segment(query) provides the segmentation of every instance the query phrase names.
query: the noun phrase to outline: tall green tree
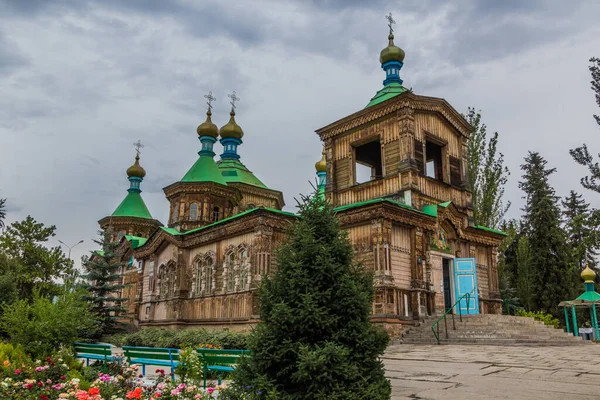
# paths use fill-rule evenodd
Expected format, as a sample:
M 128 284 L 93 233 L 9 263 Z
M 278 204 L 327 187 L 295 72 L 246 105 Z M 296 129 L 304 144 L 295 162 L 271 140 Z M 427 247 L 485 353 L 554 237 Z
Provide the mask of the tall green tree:
M 581 183 L 584 188 L 595 191 L 600 193 L 600 165 L 596 162 L 594 160 L 588 149 L 586 143 L 583 146 L 569 150 L 570 154 L 578 164 L 588 167 L 589 175 L 581 179 Z M 600 58 L 592 57 L 590 60 L 589 70 L 592 78 L 591 83 L 592 92 L 594 92 L 596 104 L 600 107 Z M 594 118 L 600 127 L 600 115 L 594 115 Z
M 118 243 L 111 240 L 112 234 L 109 230 L 99 232 L 100 240 L 94 240 L 103 250 L 92 252 L 92 256 L 81 259 L 85 272 L 83 276 L 85 283 L 81 286 L 88 291 L 87 299 L 92 305 L 92 311 L 97 317 L 101 334 L 109 334 L 117 332 L 125 328 L 119 320 L 126 311 L 123 304 L 127 299 L 119 296 L 125 286 L 122 282 L 124 263 L 120 261 L 117 253 Z
M 390 384 L 384 376 L 384 369 L 379 357 L 384 351 L 389 339 L 384 331 L 370 322 L 371 304 L 374 293 L 372 275 L 353 262 L 351 245 L 340 227 L 332 207 L 321 197 L 303 198 L 299 208 L 299 220 L 292 226 L 290 239 L 277 252 L 278 269 L 272 278 L 265 277 L 259 291 L 261 321 L 253 332 L 250 340 L 251 358 L 240 364 L 236 371 L 235 382 L 241 388 L 249 386 L 252 391 L 260 390 L 264 398 L 281 400 L 292 399 L 327 399 L 348 400 L 369 399 L 374 400 L 389 399 L 391 392 Z
M 4 219 L 5 221 L 6 215 L 6 199 L 4 198 L 5 199 L 0 199 L 0 229 L 4 228 L 5 224 Z
M 567 234 L 569 247 L 571 247 L 574 259 L 580 270 L 583 270 L 588 263 L 592 267 L 596 265 L 595 258 L 598 254 L 598 248 L 600 241 L 598 230 L 598 212 L 590 209 L 590 204 L 585 201 L 582 195 L 571 190 L 569 195 L 562 201 L 564 226 Z
M 38 222 L 29 215 L 25 220 L 9 225 L 0 237 L 0 251 L 4 256 L 4 260 L 0 263 L 1 273 L 12 277 L 17 288 L 19 299 L 31 299 L 35 288 L 41 295 L 52 295 L 57 289 L 57 284 L 62 280 L 66 279 L 73 274 L 73 262 L 67 258 L 60 247 L 53 247 L 49 248 L 46 244 L 50 238 L 55 236 L 56 229 L 55 225 L 47 226 Z
M 535 277 L 533 267 L 532 265 L 533 255 L 531 251 L 529 240 L 527 236 L 521 235 L 517 241 L 516 254 L 517 277 L 516 281 L 517 295 L 521 304 L 529 311 L 533 310 L 534 304 L 533 302 L 535 293 L 534 282 Z
M 537 152 L 529 152 L 525 158 L 525 162 L 521 167 L 523 174 L 519 186 L 525 193 L 524 198 L 526 202 L 524 209 L 523 226 L 523 234 L 527 236 L 529 250 L 531 255 L 530 270 L 532 279 L 531 286 L 534 294 L 530 304 L 532 309 L 551 313 L 558 316 L 558 305 L 560 301 L 572 298 L 578 277 L 577 270 L 572 259 L 571 250 L 567 243 L 567 236 L 561 225 L 561 213 L 558 203 L 558 198 L 549 182 L 549 177 L 555 172 L 555 168 L 548 168 L 546 160 Z
M 505 214 L 510 206 L 510 202 L 503 203 L 504 187 L 510 173 L 504 162 L 503 154 L 497 150 L 499 134 L 495 132 L 488 140 L 487 133 L 487 127 L 481 120 L 481 113 L 470 106 L 465 117 L 474 129 L 467 143 L 467 156 L 468 168 L 467 175 L 468 183 L 472 191 L 473 210 L 475 223 L 493 228 L 498 228 L 502 222 Z

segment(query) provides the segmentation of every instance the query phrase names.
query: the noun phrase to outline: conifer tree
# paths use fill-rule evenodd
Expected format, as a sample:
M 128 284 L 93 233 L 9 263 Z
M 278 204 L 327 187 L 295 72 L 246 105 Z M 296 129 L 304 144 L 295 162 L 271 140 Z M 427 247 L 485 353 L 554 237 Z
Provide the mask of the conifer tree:
M 487 126 L 481 122 L 481 112 L 476 112 L 474 108 L 469 107 L 467 115 L 464 116 L 474 129 L 467 143 L 467 161 L 469 168 L 467 172 L 467 180 L 472 193 L 473 211 L 475 223 L 493 228 L 498 228 L 502 222 L 504 215 L 510 206 L 510 202 L 504 203 L 503 199 L 504 193 L 504 186 L 510 173 L 504 162 L 503 154 L 498 152 L 497 148 L 499 135 L 496 131 L 488 141 Z
M 581 195 L 572 190 L 569 195 L 562 201 L 563 209 L 564 226 L 567 234 L 568 243 L 572 250 L 574 259 L 580 270 L 583 270 L 588 263 L 592 266 L 596 265 L 595 258 L 598 254 L 598 246 L 599 242 L 598 233 L 598 218 L 597 213 L 590 209 L 590 204 L 585 201 Z
M 111 240 L 112 234 L 111 230 L 99 231 L 101 240 L 94 240 L 97 244 L 101 246 L 102 251 L 93 251 L 91 257 L 85 257 L 82 261 L 86 274 L 82 277 L 87 281 L 81 286 L 89 292 L 86 300 L 92 304 L 92 311 L 97 317 L 99 324 L 99 332 L 102 334 L 108 334 L 116 332 L 123 328 L 122 324 L 118 322 L 119 317 L 126 311 L 122 303 L 128 299 L 118 296 L 125 285 L 121 284 L 123 274 L 121 273 L 124 263 L 119 261 L 117 251 L 118 243 Z
M 378 358 L 384 351 L 389 339 L 385 331 L 370 322 L 371 305 L 374 293 L 372 275 L 351 259 L 353 251 L 345 232 L 341 231 L 333 209 L 322 196 L 304 197 L 299 207 L 299 220 L 292 225 L 289 240 L 277 252 L 277 270 L 271 278 L 265 277 L 260 289 L 260 309 L 261 321 L 253 332 L 250 341 L 251 357 L 239 365 L 234 379 L 238 387 L 262 393 L 261 398 L 283 400 L 290 399 L 331 400 L 389 399 L 391 392 L 390 384 L 385 377 L 382 363 Z
M 518 185 L 525 193 L 526 204 L 524 209 L 523 234 L 527 236 L 531 257 L 531 268 L 529 272 L 532 280 L 531 286 L 534 293 L 531 302 L 531 307 L 535 310 L 550 312 L 558 316 L 558 305 L 560 301 L 572 298 L 577 281 L 577 271 L 572 260 L 569 247 L 566 242 L 566 235 L 561 226 L 561 214 L 558 204 L 558 199 L 549 182 L 549 176 L 555 172 L 555 168 L 547 168 L 545 159 L 536 152 L 530 152 L 521 167 L 523 171 L 522 180 Z

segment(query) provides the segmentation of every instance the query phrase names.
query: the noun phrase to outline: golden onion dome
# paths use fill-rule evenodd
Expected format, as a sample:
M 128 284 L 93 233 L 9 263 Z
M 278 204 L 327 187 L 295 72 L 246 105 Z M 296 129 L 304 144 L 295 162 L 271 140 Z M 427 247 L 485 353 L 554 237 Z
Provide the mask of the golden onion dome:
M 322 157 L 315 165 L 316 171 L 319 172 L 326 172 L 326 153 L 324 148 L 322 152 Z
M 212 112 L 211 114 L 210 108 L 207 112 L 207 116 L 206 121 L 201 124 L 197 127 L 197 134 L 200 136 L 209 136 L 217 139 L 219 132 L 218 127 L 212 122 L 211 118 Z
M 596 275 L 596 273 L 590 268 L 586 264 L 586 268 L 582 271 L 581 276 L 584 280 L 586 282 L 594 282 Z
M 127 169 L 126 173 L 127 173 L 128 177 L 135 177 L 144 178 L 146 174 L 146 172 L 143 167 L 140 166 L 139 161 L 139 153 L 135 158 L 135 163 Z
M 236 123 L 235 118 L 235 111 L 232 109 L 230 113 L 230 119 L 228 123 L 221 127 L 219 133 L 222 138 L 232 138 L 241 139 L 243 136 L 243 131 L 241 127 Z
M 391 34 L 388 36 L 389 42 L 388 46 L 381 51 L 380 55 L 380 59 L 381 65 L 389 61 L 396 61 L 403 62 L 405 56 L 405 52 L 400 48 L 396 46 L 393 41 L 395 35 Z

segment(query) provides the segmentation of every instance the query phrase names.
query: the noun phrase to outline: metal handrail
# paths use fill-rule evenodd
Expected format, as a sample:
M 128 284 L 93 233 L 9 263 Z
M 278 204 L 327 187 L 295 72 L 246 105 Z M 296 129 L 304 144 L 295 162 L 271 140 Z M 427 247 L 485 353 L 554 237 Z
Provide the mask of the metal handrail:
M 454 307 L 458 305 L 463 298 L 467 297 L 467 315 L 469 311 L 470 298 L 473 294 L 476 288 L 475 286 L 471 291 L 467 293 L 462 295 L 446 312 L 433 323 L 431 329 L 435 337 L 438 344 L 440 344 L 439 333 L 439 322 L 444 318 L 445 326 L 445 334 L 447 339 L 449 338 L 448 333 L 447 321 L 446 318 L 447 314 L 451 312 L 454 308 Z M 462 311 L 460 305 L 458 308 L 460 321 L 462 322 Z M 453 330 L 456 330 L 455 320 L 454 317 L 454 313 L 452 313 Z M 435 329 L 436 325 L 438 332 L 436 333 Z

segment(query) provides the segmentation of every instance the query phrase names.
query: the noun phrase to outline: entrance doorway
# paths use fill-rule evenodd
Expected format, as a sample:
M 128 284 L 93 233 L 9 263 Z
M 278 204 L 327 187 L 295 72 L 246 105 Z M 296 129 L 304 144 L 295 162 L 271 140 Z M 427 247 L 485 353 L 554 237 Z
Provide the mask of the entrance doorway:
M 447 312 L 452 306 L 452 294 L 451 269 L 450 265 L 451 259 L 443 258 L 443 284 L 444 304 L 444 308 Z

